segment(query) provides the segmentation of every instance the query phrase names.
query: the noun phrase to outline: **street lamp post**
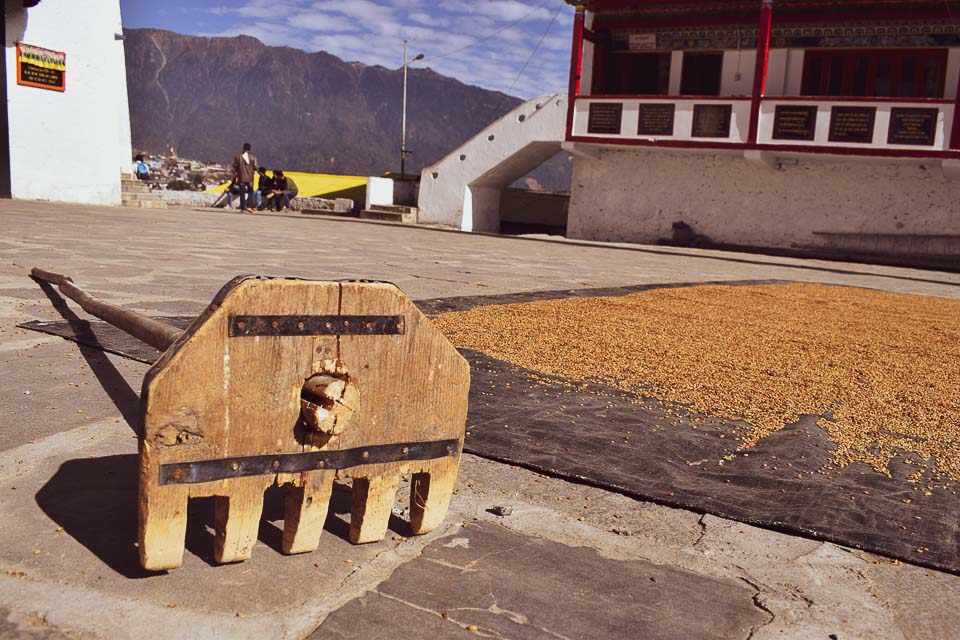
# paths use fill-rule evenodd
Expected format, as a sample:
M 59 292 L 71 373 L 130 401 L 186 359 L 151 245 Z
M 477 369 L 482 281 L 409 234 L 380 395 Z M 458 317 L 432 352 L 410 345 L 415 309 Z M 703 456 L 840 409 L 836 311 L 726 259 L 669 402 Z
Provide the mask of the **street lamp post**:
M 408 68 L 409 64 L 423 59 L 424 55 L 420 53 L 412 60 L 408 62 L 407 58 L 408 48 L 408 40 L 403 40 L 403 86 L 402 109 L 402 132 L 401 155 L 401 179 L 403 179 L 405 172 L 405 159 L 407 155 L 406 142 L 406 122 L 407 100 L 407 84 Z

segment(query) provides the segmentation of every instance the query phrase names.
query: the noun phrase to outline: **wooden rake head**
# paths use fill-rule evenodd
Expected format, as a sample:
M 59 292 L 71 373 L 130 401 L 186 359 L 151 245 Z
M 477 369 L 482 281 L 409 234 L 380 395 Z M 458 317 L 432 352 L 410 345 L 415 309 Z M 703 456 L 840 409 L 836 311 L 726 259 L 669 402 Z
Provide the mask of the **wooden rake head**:
M 188 498 L 214 496 L 215 561 L 230 562 L 248 559 L 257 536 L 265 491 L 272 484 L 287 485 L 283 549 L 288 554 L 317 549 L 335 478 L 353 478 L 350 541 L 356 544 L 381 540 L 385 536 L 400 474 L 412 472 L 411 529 L 416 534 L 429 532 L 444 519 L 456 480 L 465 427 L 470 367 L 446 339 L 394 285 L 368 281 L 327 282 L 249 277 L 236 279 L 224 287 L 208 308 L 165 352 L 145 377 L 141 399 L 139 510 L 139 547 L 142 566 L 149 570 L 173 569 L 181 565 L 186 533 Z

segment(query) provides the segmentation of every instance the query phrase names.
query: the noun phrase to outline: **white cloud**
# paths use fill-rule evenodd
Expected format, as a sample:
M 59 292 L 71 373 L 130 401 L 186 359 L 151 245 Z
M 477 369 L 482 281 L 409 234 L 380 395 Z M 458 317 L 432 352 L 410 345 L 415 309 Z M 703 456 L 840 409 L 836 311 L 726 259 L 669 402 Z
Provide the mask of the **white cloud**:
M 457 78 L 463 82 L 506 92 L 516 83 L 512 93 L 522 96 L 563 91 L 567 83 L 572 9 L 562 0 L 448 0 L 440 4 L 433 0 L 244 0 L 231 5 L 223 5 L 207 10 L 224 21 L 223 30 L 209 35 L 227 36 L 245 34 L 259 38 L 267 44 L 291 46 L 313 51 L 322 50 L 347 60 L 396 68 L 400 67 L 402 40 L 410 40 L 411 56 L 423 52 L 427 58 L 416 67 L 429 66 L 437 72 Z M 518 74 L 542 36 L 543 42 L 518 80 Z M 544 31 L 559 9 L 560 15 L 545 38 Z

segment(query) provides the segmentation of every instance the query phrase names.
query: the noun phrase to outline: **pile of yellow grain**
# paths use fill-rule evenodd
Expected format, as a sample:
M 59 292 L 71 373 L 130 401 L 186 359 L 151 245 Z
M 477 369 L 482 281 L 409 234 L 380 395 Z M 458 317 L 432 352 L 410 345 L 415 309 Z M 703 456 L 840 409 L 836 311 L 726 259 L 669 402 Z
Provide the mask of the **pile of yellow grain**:
M 653 290 L 622 297 L 569 299 L 482 307 L 439 315 L 435 321 L 458 347 L 470 348 L 532 370 L 577 381 L 591 379 L 709 415 L 747 422 L 752 427 L 744 436 L 744 449 L 803 415 L 832 412 L 834 419 L 819 422 L 837 446 L 836 461 L 841 465 L 860 460 L 885 473 L 896 448 L 936 460 L 939 470 L 960 482 L 960 300 L 810 284 L 752 286 L 705 286 Z

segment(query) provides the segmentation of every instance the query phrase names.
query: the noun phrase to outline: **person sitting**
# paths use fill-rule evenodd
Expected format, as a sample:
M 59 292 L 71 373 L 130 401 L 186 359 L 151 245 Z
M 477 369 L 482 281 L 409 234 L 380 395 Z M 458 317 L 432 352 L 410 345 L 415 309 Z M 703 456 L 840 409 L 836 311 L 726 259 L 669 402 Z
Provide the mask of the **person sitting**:
M 225 191 L 226 193 L 226 208 L 231 209 L 233 208 L 233 200 L 235 196 L 239 196 L 241 192 L 239 185 L 231 181 L 230 183 Z
M 267 169 L 261 166 L 258 170 L 258 186 L 256 194 L 257 198 L 257 210 L 264 210 L 269 208 L 270 201 L 273 197 L 272 193 L 274 185 L 274 179 L 267 175 Z
M 145 164 L 143 155 L 137 155 L 135 159 L 135 167 L 136 177 L 141 180 L 146 181 L 150 179 L 149 171 L 149 167 Z
M 298 194 L 298 188 L 292 178 L 285 176 L 283 170 L 274 170 L 273 186 L 274 202 L 277 211 L 287 210 L 291 207 L 291 202 Z

